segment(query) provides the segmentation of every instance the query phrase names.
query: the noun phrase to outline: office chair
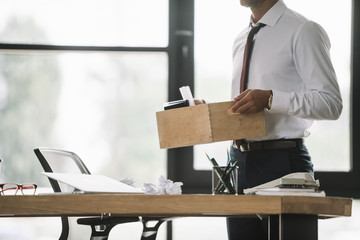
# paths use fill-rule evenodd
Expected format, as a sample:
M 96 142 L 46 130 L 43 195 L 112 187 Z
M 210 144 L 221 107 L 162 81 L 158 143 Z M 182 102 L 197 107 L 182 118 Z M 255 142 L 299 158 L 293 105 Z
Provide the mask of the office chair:
M 95 240 L 106 240 L 112 228 L 118 224 L 142 221 L 143 229 L 141 240 L 156 240 L 157 231 L 161 224 L 170 219 L 161 217 L 152 218 L 130 217 L 121 217 L 103 216 L 101 217 L 96 217 L 80 218 L 76 220 L 78 224 L 90 226 L 92 231 L 90 239 Z M 35 154 L 40 162 L 45 172 L 72 173 L 90 174 L 90 172 L 77 154 L 68 151 L 49 148 L 38 148 L 34 150 Z M 68 192 L 72 190 L 67 185 L 50 178 L 48 178 L 54 192 Z M 68 238 L 69 234 L 69 220 L 67 216 L 61 216 L 62 230 L 59 240 L 64 240 Z M 149 226 L 149 222 L 157 222 L 153 227 Z

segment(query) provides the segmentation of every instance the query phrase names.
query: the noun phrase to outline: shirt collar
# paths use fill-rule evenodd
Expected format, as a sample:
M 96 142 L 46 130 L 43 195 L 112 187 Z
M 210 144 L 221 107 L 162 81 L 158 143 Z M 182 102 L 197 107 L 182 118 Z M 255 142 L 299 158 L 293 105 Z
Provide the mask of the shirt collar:
M 253 23 L 252 18 L 250 24 L 250 25 L 255 26 L 256 26 L 260 23 L 262 23 L 272 27 L 274 27 L 280 18 L 287 8 L 287 7 L 283 1 L 281 0 L 279 0 L 272 8 L 268 10 L 264 16 L 255 24 Z

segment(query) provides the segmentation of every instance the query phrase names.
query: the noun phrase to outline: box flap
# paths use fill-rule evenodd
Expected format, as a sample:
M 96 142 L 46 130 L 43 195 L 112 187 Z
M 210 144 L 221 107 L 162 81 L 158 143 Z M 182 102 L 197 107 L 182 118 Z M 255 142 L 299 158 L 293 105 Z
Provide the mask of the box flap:
M 230 114 L 226 111 L 235 103 L 233 102 L 223 102 L 219 103 L 209 104 L 209 108 L 211 125 L 211 129 L 213 141 L 220 141 L 233 140 L 247 138 L 261 137 L 266 135 L 265 119 L 263 111 L 253 114 Z
M 203 143 L 208 143 L 212 141 L 209 113 L 208 106 L 204 104 L 191 107 L 186 107 L 182 108 L 163 111 L 156 113 L 160 148 L 173 148 L 177 147 L 190 146 Z

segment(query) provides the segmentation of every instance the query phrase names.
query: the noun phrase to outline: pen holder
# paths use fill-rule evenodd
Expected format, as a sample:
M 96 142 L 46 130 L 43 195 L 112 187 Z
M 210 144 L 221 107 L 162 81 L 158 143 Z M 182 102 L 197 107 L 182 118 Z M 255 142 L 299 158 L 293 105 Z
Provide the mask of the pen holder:
M 212 168 L 212 194 L 233 194 L 237 195 L 238 193 L 238 167 L 236 166 L 217 166 Z

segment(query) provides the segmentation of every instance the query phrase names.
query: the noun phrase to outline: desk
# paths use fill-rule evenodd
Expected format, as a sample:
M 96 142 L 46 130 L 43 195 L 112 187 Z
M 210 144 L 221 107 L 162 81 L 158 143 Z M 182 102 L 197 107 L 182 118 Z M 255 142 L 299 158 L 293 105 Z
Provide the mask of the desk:
M 105 213 L 114 216 L 175 217 L 217 217 L 221 216 L 228 217 L 247 216 L 251 217 L 262 216 L 270 216 L 269 225 L 275 221 L 279 221 L 279 231 L 275 236 L 268 239 L 291 240 L 303 239 L 312 240 L 317 239 L 317 224 L 318 218 L 328 218 L 342 216 L 351 216 L 351 210 L 352 200 L 347 198 L 327 197 L 262 196 L 248 195 L 196 195 L 192 194 L 174 195 L 134 195 L 112 194 L 54 194 L 50 195 L 22 196 L 0 196 L 0 217 L 20 217 L 59 216 L 63 215 L 72 216 L 98 216 Z M 273 220 L 272 216 L 279 216 L 278 220 Z

